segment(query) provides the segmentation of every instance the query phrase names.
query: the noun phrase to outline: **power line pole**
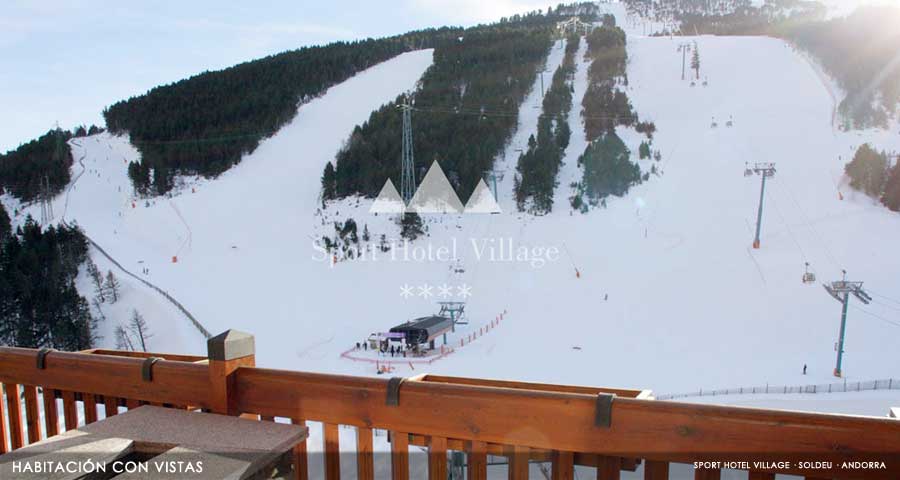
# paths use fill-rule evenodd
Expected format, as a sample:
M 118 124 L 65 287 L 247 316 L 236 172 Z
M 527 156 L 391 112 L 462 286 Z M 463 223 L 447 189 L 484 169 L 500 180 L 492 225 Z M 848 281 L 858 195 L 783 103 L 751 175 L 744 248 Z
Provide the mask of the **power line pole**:
M 761 187 L 759 204 L 755 235 L 753 246 L 754 250 L 760 248 L 760 236 L 764 199 L 765 186 L 767 177 L 773 177 L 776 171 L 774 163 L 755 163 L 752 167 L 748 165 L 745 169 L 745 176 L 750 176 L 756 174 L 761 176 Z
M 408 205 L 414 194 L 415 189 L 414 162 L 411 120 L 411 113 L 413 106 L 406 101 L 397 107 L 402 110 L 402 147 L 401 170 L 401 196 L 405 205 Z
M 48 211 L 47 206 L 47 195 L 45 181 L 45 177 L 40 179 L 40 191 L 39 195 L 40 197 L 41 219 L 40 221 L 42 226 L 46 227 L 50 220 Z
M 841 321 L 838 341 L 836 347 L 837 353 L 836 366 L 834 370 L 834 376 L 838 377 L 842 377 L 842 360 L 848 307 L 850 293 L 864 304 L 869 304 L 872 299 L 862 288 L 863 282 L 859 281 L 846 281 L 846 271 L 842 270 L 843 276 L 841 281 L 831 282 L 831 284 L 822 284 L 826 291 L 842 305 Z
M 686 69 L 686 54 L 692 45 L 688 42 L 683 42 L 679 44 L 679 49 L 683 52 L 682 72 L 681 79 L 685 81 Z
M 50 186 L 49 177 L 45 175 L 44 177 L 40 179 L 40 194 L 39 192 L 41 208 L 41 225 L 46 227 L 53 219 L 54 216 L 52 206 L 52 196 Z

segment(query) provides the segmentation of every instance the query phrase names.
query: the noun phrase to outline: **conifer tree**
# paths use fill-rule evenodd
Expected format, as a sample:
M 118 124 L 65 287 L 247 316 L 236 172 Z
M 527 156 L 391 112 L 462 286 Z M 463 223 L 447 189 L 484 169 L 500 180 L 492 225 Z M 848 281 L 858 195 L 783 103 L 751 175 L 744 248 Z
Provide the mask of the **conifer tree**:
M 627 193 L 630 187 L 641 182 L 641 173 L 639 167 L 630 161 L 630 153 L 620 138 L 614 133 L 608 133 L 589 145 L 581 156 L 580 163 L 584 166 L 583 181 L 585 192 L 591 200 L 605 199 L 608 195 L 622 196 Z
M 894 211 L 900 211 L 900 160 L 891 170 L 885 185 L 884 192 L 882 196 L 882 203 L 890 209 Z
M 639 150 L 639 158 L 642 159 L 647 159 L 651 157 L 650 147 L 648 143 L 643 141 L 640 145 Z
M 49 347 L 64 350 L 90 349 L 96 339 L 94 331 L 95 325 L 88 302 L 79 295 L 75 282 L 80 267 L 88 258 L 86 240 L 77 228 L 62 225 L 43 228 L 28 215 L 23 225 L 0 242 L 0 344 L 32 348 Z
M 106 291 L 110 297 L 112 303 L 117 302 L 119 297 L 120 284 L 118 280 L 110 269 L 106 277 L 105 287 Z
M 699 49 L 696 41 L 693 46 L 693 50 L 691 64 L 691 68 L 695 71 L 696 79 L 700 79 L 700 66 L 701 66 L 699 53 Z
M 0 203 L 0 244 L 7 238 L 11 235 L 11 221 L 9 216 L 4 206 Z
M 70 181 L 70 168 L 72 164 L 71 150 L 67 142 L 72 136 L 71 132 L 55 129 L 32 141 L 22 144 L 16 149 L 0 155 L 0 186 L 5 192 L 25 202 L 36 200 L 47 190 L 47 183 L 49 183 L 49 193 L 53 195 L 60 193 Z
M 407 212 L 401 215 L 401 236 L 408 241 L 414 240 L 424 233 L 421 217 L 416 212 Z
M 332 162 L 328 162 L 325 167 L 321 180 L 322 184 L 322 197 L 324 201 L 332 200 L 337 198 L 337 180 L 335 170 Z
M 845 166 L 845 172 L 850 179 L 850 186 L 871 196 L 880 197 L 883 191 L 885 183 L 887 180 L 887 156 L 883 153 L 876 152 L 869 144 L 863 144 L 859 148 L 854 156 L 853 160 Z

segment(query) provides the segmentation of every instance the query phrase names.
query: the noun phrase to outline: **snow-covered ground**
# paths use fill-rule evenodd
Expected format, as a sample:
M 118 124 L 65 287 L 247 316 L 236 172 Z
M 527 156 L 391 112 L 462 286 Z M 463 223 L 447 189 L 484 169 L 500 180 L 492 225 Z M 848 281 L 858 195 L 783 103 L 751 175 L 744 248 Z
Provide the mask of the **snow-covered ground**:
M 894 391 L 871 391 L 861 392 L 807 394 L 729 395 L 731 396 L 694 398 L 683 400 L 692 403 L 717 404 L 799 411 L 811 411 L 815 412 L 885 417 L 889 415 L 889 411 L 884 405 L 897 405 L 900 392 Z
M 642 118 L 657 123 L 654 147 L 662 152 L 662 173 L 601 209 L 574 215 L 558 194 L 554 213 L 539 218 L 515 212 L 511 189 L 518 149 L 534 128 L 540 97 L 533 91 L 521 108 L 520 128 L 497 167 L 506 171 L 499 185 L 502 214 L 427 216 L 429 236 L 410 244 L 410 260 L 399 245 L 391 253 L 334 264 L 313 245 L 333 222 L 351 217 L 371 231 L 370 253 L 381 233 L 395 239 L 398 229 L 390 216 L 368 214 L 370 200 L 348 199 L 320 211 L 320 175 L 355 125 L 366 120 L 371 111 L 414 85 L 431 62 L 431 51 L 411 52 L 369 69 L 300 108 L 296 119 L 223 176 L 184 187 L 176 197 L 133 202 L 124 167 L 138 155 L 125 139 L 98 134 L 73 147 L 87 169 L 69 194 L 65 218 L 78 224 L 124 266 L 174 295 L 214 334 L 232 327 L 257 335 L 257 364 L 268 367 L 372 375 L 374 366 L 340 358 L 340 353 L 370 334 L 437 310 L 436 300 L 466 298 L 469 322 L 457 335 L 470 334 L 505 310 L 509 312 L 498 329 L 426 368 L 433 373 L 652 389 L 667 392 L 761 384 L 831 382 L 840 307 L 818 284 L 802 284 L 803 262 L 809 262 L 821 281 L 837 280 L 846 268 L 851 279 L 863 280 L 876 301 L 866 307 L 851 301 L 844 370 L 850 380 L 895 377 L 900 363 L 900 257 L 893 254 L 900 231 L 900 217 L 843 185 L 842 168 L 860 143 L 873 140 L 878 148 L 900 149 L 897 130 L 842 133 L 831 128 L 832 98 L 811 65 L 781 41 L 765 38 L 698 37 L 706 87 L 681 81 L 681 57 L 675 39 L 629 37 L 629 95 Z M 153 349 L 203 354 L 205 346 L 185 318 L 168 306 L 139 306 L 152 327 Z M 751 249 L 760 178 L 742 176 L 746 162 L 776 162 L 778 171 L 767 186 L 761 250 Z M 573 146 L 567 150 L 560 189 L 566 188 L 578 155 L 581 124 L 573 125 Z M 579 112 L 586 68 L 579 55 L 573 111 Z M 497 255 L 510 244 L 527 249 L 526 258 L 488 258 L 490 246 Z M 456 259 L 415 259 L 442 246 L 456 248 Z M 143 305 L 156 293 L 137 284 L 127 295 Z M 886 406 L 900 404 L 900 393 L 877 400 Z M 552 72 L 562 55 L 554 49 L 546 68 Z M 636 159 L 640 137 L 625 137 Z M 437 296 L 442 283 L 454 288 L 447 298 Z M 53 207 L 63 212 L 63 195 Z M 418 287 L 433 287 L 429 298 Z

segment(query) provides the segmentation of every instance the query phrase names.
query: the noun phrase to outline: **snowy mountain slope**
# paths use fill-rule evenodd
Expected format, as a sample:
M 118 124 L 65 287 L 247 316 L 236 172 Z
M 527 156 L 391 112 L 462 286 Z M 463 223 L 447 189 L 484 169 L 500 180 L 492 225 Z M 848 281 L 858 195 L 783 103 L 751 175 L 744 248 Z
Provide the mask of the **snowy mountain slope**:
M 762 38 L 698 37 L 707 88 L 680 81 L 681 58 L 672 39 L 629 37 L 629 96 L 642 117 L 658 124 L 653 147 L 662 151 L 662 175 L 609 202 L 609 207 L 571 216 L 567 202 L 557 202 L 553 214 L 538 218 L 515 212 L 511 191 L 517 151 L 535 128 L 539 107 L 539 83 L 521 109 L 520 127 L 497 168 L 505 170 L 499 201 L 504 213 L 426 216 L 429 236 L 385 254 L 373 248 L 380 234 L 396 239 L 398 228 L 390 216 L 368 214 L 370 200 L 348 198 L 320 213 L 319 174 L 357 123 L 364 121 L 371 110 L 414 85 L 431 60 L 430 51 L 410 53 L 370 69 L 301 108 L 299 116 L 234 169 L 215 180 L 184 187 L 176 197 L 132 204 L 123 166 L 137 154 L 124 140 L 103 135 L 84 141 L 87 171 L 73 189 L 65 218 L 76 221 L 126 266 L 147 266 L 150 280 L 176 295 L 212 332 L 236 328 L 256 333 L 260 366 L 374 375 L 374 365 L 342 359 L 339 354 L 372 333 L 437 310 L 437 286 L 468 287 L 469 324 L 451 342 L 487 324 L 505 309 L 509 313 L 495 330 L 429 366 L 401 367 L 400 374 L 437 373 L 644 388 L 666 391 L 799 381 L 803 363 L 809 364 L 808 382 L 831 381 L 840 306 L 819 286 L 800 283 L 804 260 L 810 262 L 822 281 L 837 280 L 843 267 L 877 294 L 877 303 L 850 312 L 844 371 L 852 378 L 882 378 L 896 373 L 900 355 L 895 348 L 899 327 L 885 321 L 900 320 L 900 259 L 889 253 L 900 231 L 900 217 L 840 185 L 843 164 L 862 141 L 874 139 L 881 148 L 900 146 L 896 132 L 838 133 L 830 126 L 833 101 L 810 65 L 780 41 Z M 372 231 L 367 258 L 333 264 L 312 243 L 348 217 Z M 750 250 L 760 179 L 743 177 L 744 162 L 776 161 L 779 171 L 768 185 L 761 250 Z M 566 155 L 560 190 L 572 176 L 581 124 L 572 124 L 573 143 Z M 508 243 L 529 249 L 524 261 L 486 257 Z M 580 110 L 581 78 L 586 67 L 579 55 L 574 112 Z M 433 254 L 440 247 L 455 248 L 459 262 Z M 640 137 L 623 136 L 636 159 Z M 554 49 L 546 69 L 554 69 L 563 51 Z M 430 298 L 419 293 L 418 287 L 434 286 Z M 401 296 L 404 287 L 414 287 L 412 297 Z M 464 298 L 456 289 L 449 299 Z M 730 115 L 735 127 L 723 126 Z M 714 116 L 720 128 L 709 128 Z
M 513 182 L 519 157 L 528 147 L 529 136 L 537 134 L 538 118 L 542 111 L 543 95 L 541 89 L 541 81 L 538 77 L 530 93 L 520 108 L 519 122 L 516 131 L 505 152 L 495 159 L 495 169 L 504 173 L 503 178 L 497 181 L 498 201 L 504 212 L 514 212 L 516 208 L 515 198 L 513 194 Z M 552 78 L 554 73 L 562 63 L 564 57 L 566 44 L 565 40 L 559 40 L 552 46 L 543 70 L 543 86 L 545 93 L 550 87 Z M 581 110 L 573 105 L 573 111 Z M 587 42 L 581 41 L 582 45 Z
M 247 284 L 275 283 L 282 287 L 273 292 L 283 299 L 302 299 L 296 295 L 304 280 L 290 281 L 299 265 L 284 269 L 276 277 L 270 277 L 274 266 L 286 266 L 309 258 L 309 231 L 319 186 L 319 175 L 325 162 L 330 160 L 354 125 L 366 119 L 368 113 L 414 84 L 431 62 L 431 50 L 408 53 L 376 66 L 335 87 L 322 98 L 304 106 L 295 120 L 274 138 L 264 143 L 248 161 L 214 181 L 194 181 L 173 199 L 161 197 L 147 201 L 134 199 L 125 166 L 139 155 L 126 139 L 104 134 L 72 142 L 74 158 L 84 160 L 73 165 L 73 179 L 78 177 L 68 192 L 53 201 L 56 214 L 78 224 L 110 254 L 133 272 L 148 272 L 145 278 L 171 292 L 213 331 L 231 327 L 257 332 L 259 300 L 243 299 L 244 310 L 234 310 L 236 305 L 225 306 L 221 299 L 244 297 Z M 161 350 L 183 350 L 190 335 L 174 338 L 181 330 L 169 330 L 164 321 L 153 329 L 159 332 L 154 343 Z M 276 314 L 271 325 L 292 323 L 303 309 L 291 307 L 289 319 Z M 191 342 L 188 352 L 204 351 L 203 340 Z M 114 341 L 105 331 L 103 345 L 112 346 Z M 38 206 L 23 209 L 37 216 Z M 98 264 L 104 263 L 100 255 L 92 255 Z M 91 296 L 89 287 L 82 293 Z M 85 171 L 79 178 L 83 163 Z
M 588 69 L 592 62 L 584 57 L 587 50 L 587 43 L 583 38 L 575 57 L 576 69 L 572 84 L 573 107 L 569 113 L 569 124 L 571 128 L 571 137 L 557 178 L 558 186 L 554 194 L 554 202 L 555 208 L 567 208 L 570 202 L 569 198 L 575 193 L 575 189 L 571 188 L 572 183 L 581 181 L 583 173 L 577 163 L 578 156 L 584 152 L 588 144 L 585 134 L 581 113 L 581 101 L 588 87 Z
M 843 267 L 880 294 L 897 299 L 896 259 L 883 257 L 900 226 L 900 217 L 841 186 L 845 201 L 837 198 L 843 163 L 863 139 L 874 139 L 883 147 L 897 146 L 896 135 L 884 132 L 834 133 L 831 127 L 832 100 L 810 66 L 778 40 L 759 38 L 697 37 L 709 86 L 692 88 L 680 79 L 680 60 L 672 39 L 631 37 L 630 95 L 638 111 L 660 127 L 653 147 L 663 150 L 662 175 L 637 188 L 627 198 L 610 201 L 610 209 L 572 216 L 562 207 L 549 216 L 536 219 L 509 211 L 509 183 L 500 188 L 504 215 L 455 219 L 459 238 L 499 236 L 530 246 L 560 246 L 561 258 L 539 269 L 518 263 L 476 262 L 468 254 L 466 278 L 475 293 L 468 306 L 483 317 L 509 308 L 509 319 L 491 335 L 428 367 L 430 371 L 580 383 L 647 386 L 664 391 L 679 386 L 710 387 L 740 385 L 744 381 L 796 381 L 805 362 L 816 379 L 830 380 L 840 308 L 819 286 L 800 283 L 804 261 L 810 262 L 822 281 L 837 280 Z M 868 314 L 897 319 L 890 299 L 851 312 L 845 371 L 851 377 L 874 378 L 895 372 L 897 327 Z M 744 162 L 776 161 L 779 169 L 767 192 L 762 251 L 750 250 L 760 180 L 743 176 Z M 428 300 L 395 298 L 378 299 L 401 319 L 403 306 L 418 302 L 421 313 L 429 310 Z M 410 271 L 410 283 L 423 282 L 418 266 Z M 431 242 L 448 241 L 433 230 Z M 735 128 L 724 127 L 729 115 L 734 117 Z M 571 261 L 581 270 L 582 279 L 576 279 Z M 336 274 L 356 267 L 339 265 Z M 709 128 L 715 116 L 721 127 Z M 594 365 L 616 365 L 608 370 Z
M 101 254 L 91 247 L 90 256 L 102 273 L 112 271 L 120 285 L 119 298 L 114 302 L 108 300 L 100 305 L 99 312 L 96 306 L 92 306 L 92 311 L 97 323 L 98 344 L 110 348 L 117 348 L 116 328 L 120 326 L 128 330 L 130 326 L 129 322 L 135 309 L 144 318 L 149 326 L 149 331 L 145 339 L 148 350 L 163 353 L 203 353 L 206 338 L 188 321 L 180 311 L 163 297 L 122 272 Z M 90 277 L 84 268 L 76 280 L 76 286 L 81 294 L 87 298 L 93 298 L 94 288 Z

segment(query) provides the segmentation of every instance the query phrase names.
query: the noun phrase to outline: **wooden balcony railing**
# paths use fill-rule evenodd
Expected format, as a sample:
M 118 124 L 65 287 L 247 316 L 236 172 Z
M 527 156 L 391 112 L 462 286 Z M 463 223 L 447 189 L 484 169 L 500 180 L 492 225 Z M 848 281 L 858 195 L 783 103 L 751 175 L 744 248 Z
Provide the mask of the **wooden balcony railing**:
M 618 479 L 622 470 L 634 470 L 641 464 L 645 480 L 668 479 L 670 464 L 704 461 L 751 462 L 729 466 L 749 471 L 749 479 L 771 479 L 779 472 L 815 478 L 900 478 L 900 421 L 894 419 L 821 414 L 655 401 L 646 391 L 582 387 L 424 375 L 402 381 L 256 368 L 252 336 L 230 331 L 209 340 L 209 357 L 95 350 L 76 353 L 0 347 L 0 378 L 6 393 L 5 405 L 0 402 L 0 419 L 7 418 L 10 431 L 0 431 L 2 453 L 97 420 L 100 406 L 104 416 L 116 415 L 121 409 L 149 404 L 274 420 L 277 416 L 298 423 L 314 421 L 323 423 L 324 478 L 340 478 L 338 426 L 356 427 L 357 477 L 373 479 L 373 428 L 390 431 L 392 479 L 409 479 L 409 446 L 418 445 L 428 448 L 428 476 L 432 479 L 447 479 L 447 451 L 465 451 L 468 479 L 486 479 L 488 455 L 508 457 L 509 479 L 527 479 L 530 462 L 550 462 L 553 479 L 572 479 L 575 464 L 596 468 L 598 479 Z M 294 450 L 295 477 L 309 478 L 305 443 Z M 695 468 L 694 478 L 719 479 L 720 468 Z M 845 468 L 843 462 L 879 461 L 870 468 Z M 61 399 L 63 425 L 58 425 L 59 412 L 57 399 Z M 803 462 L 833 462 L 829 468 Z M 781 466 L 754 462 L 789 462 Z M 80 421 L 78 403 L 84 413 Z

